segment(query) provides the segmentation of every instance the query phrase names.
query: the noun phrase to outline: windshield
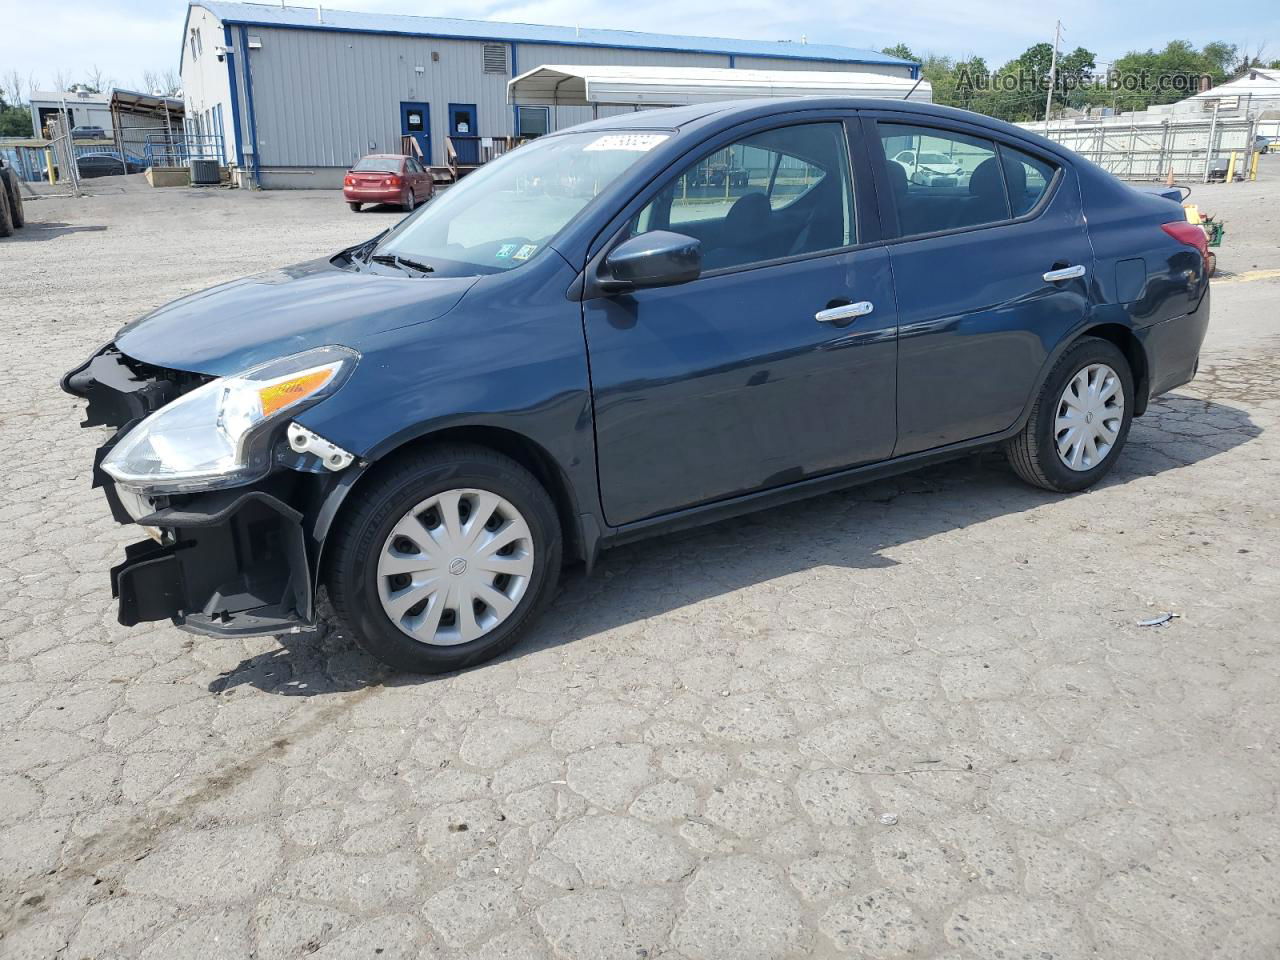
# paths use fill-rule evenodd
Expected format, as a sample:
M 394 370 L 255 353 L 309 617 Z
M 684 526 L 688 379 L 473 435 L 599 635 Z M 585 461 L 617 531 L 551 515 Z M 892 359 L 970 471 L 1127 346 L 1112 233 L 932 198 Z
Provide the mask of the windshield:
M 516 148 L 503 157 L 484 166 L 438 196 L 415 215 L 405 219 L 378 244 L 375 255 L 408 258 L 431 267 L 435 276 L 469 276 L 499 272 L 520 266 L 544 247 L 575 215 L 646 152 L 670 137 L 664 133 L 591 132 L 541 138 Z
M 938 153 L 921 153 L 920 158 L 921 162 L 927 164 L 950 164 L 952 160 L 948 157 Z
M 399 173 L 403 161 L 401 157 L 381 156 L 367 156 L 356 163 L 352 170 L 358 172 L 378 172 Z

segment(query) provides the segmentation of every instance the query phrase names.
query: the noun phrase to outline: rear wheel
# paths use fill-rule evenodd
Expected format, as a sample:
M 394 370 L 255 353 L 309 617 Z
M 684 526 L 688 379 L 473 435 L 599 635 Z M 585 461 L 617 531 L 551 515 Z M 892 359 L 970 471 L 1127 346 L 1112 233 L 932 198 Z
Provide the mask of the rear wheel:
M 1087 336 L 1070 347 L 1051 371 L 1022 431 L 1009 441 L 1005 449 L 1014 471 L 1027 483 L 1058 492 L 1075 492 L 1093 485 L 1111 470 L 1128 436 L 1134 404 L 1133 377 L 1124 354 L 1111 342 Z
M 558 577 L 562 552 L 559 522 L 551 499 L 532 474 L 510 459 L 481 447 L 451 446 L 404 456 L 358 487 L 334 534 L 326 580 L 337 617 L 366 651 L 396 669 L 418 673 L 437 673 L 475 665 L 509 649 L 550 600 Z
M 362 208 L 362 202 L 348 202 L 349 208 L 354 212 L 360 212 Z
M 416 205 L 415 197 L 413 191 L 407 189 L 402 197 L 401 206 L 406 212 L 410 212 L 414 210 Z
M 19 180 L 15 171 L 9 167 L 2 172 L 6 180 L 11 220 L 14 228 L 22 228 L 25 224 L 25 217 L 22 199 L 19 187 Z

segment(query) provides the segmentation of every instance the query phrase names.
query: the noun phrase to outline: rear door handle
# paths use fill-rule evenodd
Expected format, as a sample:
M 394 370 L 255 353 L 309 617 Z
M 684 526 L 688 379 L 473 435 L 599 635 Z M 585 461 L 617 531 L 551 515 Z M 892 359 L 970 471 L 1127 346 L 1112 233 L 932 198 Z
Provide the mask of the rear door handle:
M 832 307 L 820 311 L 815 314 L 815 321 L 822 323 L 838 323 L 842 321 L 848 321 L 873 313 L 874 305 L 867 300 L 853 303 Z
M 1075 265 L 1059 269 L 1050 270 L 1042 275 L 1045 282 L 1055 282 L 1083 277 L 1087 271 L 1084 265 Z

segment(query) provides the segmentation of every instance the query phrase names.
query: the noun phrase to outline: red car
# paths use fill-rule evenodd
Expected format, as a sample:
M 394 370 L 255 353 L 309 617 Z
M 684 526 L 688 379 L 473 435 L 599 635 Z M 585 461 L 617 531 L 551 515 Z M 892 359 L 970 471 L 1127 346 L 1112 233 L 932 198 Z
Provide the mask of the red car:
M 364 204 L 395 204 L 407 211 L 413 210 L 417 204 L 430 199 L 434 193 L 434 181 L 431 175 L 415 157 L 396 154 L 371 154 L 358 161 L 345 175 L 343 192 L 345 200 L 353 211 L 359 212 Z

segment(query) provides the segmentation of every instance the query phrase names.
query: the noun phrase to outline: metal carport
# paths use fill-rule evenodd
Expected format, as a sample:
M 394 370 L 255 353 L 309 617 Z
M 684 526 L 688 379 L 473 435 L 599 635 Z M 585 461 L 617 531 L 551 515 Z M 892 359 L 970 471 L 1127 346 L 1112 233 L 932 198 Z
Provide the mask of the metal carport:
M 771 70 L 645 66 L 542 65 L 508 81 L 508 102 L 517 106 L 552 106 L 629 107 L 636 109 L 760 97 L 834 96 L 903 99 L 931 102 L 931 87 L 928 81 L 863 72 Z

